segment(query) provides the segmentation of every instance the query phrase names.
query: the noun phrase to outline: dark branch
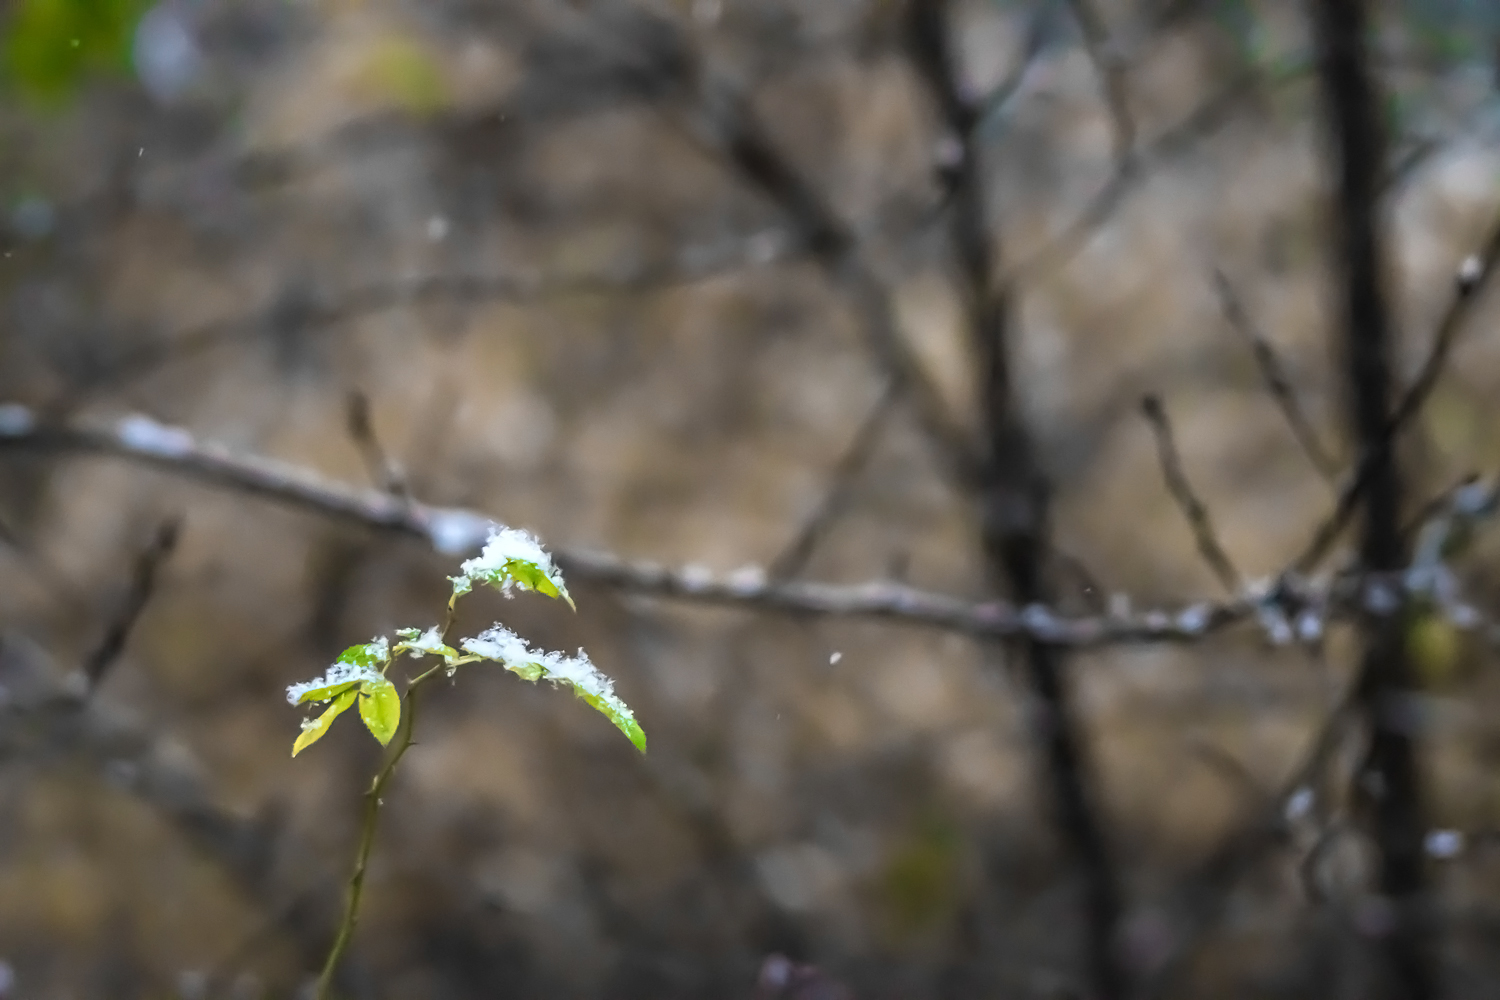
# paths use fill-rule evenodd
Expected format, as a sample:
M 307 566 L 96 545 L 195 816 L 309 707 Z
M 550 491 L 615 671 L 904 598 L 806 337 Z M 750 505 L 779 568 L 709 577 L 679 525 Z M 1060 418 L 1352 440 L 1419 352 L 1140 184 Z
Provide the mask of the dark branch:
M 1137 128 L 1130 104 L 1125 65 L 1109 38 L 1108 31 L 1099 12 L 1089 0 L 1068 0 L 1069 6 L 1081 30 L 1087 51 L 1099 77 L 1106 104 L 1113 122 L 1116 170 L 1126 172 L 1133 157 Z
M 90 691 L 98 686 L 123 652 L 129 637 L 153 594 L 159 569 L 176 547 L 182 519 L 174 517 L 161 522 L 152 538 L 135 559 L 130 586 L 119 610 L 112 620 L 101 642 L 83 663 L 83 671 Z
M 887 386 L 856 432 L 847 449 L 834 466 L 828 488 L 791 540 L 767 566 L 767 577 L 772 580 L 784 580 L 797 576 L 805 567 L 817 545 L 835 521 L 848 507 L 853 491 L 854 482 L 866 467 L 879 440 L 896 397 Z
M 1154 435 L 1164 479 L 1169 492 L 1183 513 L 1194 535 L 1200 553 L 1226 590 L 1233 594 L 1241 592 L 1242 578 L 1218 539 L 1206 507 L 1194 490 L 1184 471 L 1169 420 L 1159 399 L 1152 394 L 1142 399 L 1142 412 L 1150 424 Z
M 1392 442 L 1412 423 L 1436 385 L 1454 345 L 1472 314 L 1478 300 L 1491 281 L 1500 260 L 1500 216 L 1496 216 L 1481 252 L 1465 258 L 1458 269 L 1453 296 L 1439 323 L 1429 352 L 1417 376 L 1398 402 L 1381 440 Z M 1379 451 L 1362 451 L 1354 473 L 1346 482 L 1329 517 L 1319 525 L 1305 550 L 1292 565 L 1298 573 L 1309 573 L 1323 560 L 1349 523 L 1378 470 Z
M 1360 475 L 1364 521 L 1359 560 L 1365 571 L 1398 571 L 1405 562 L 1401 526 L 1402 485 L 1394 449 L 1395 433 L 1420 403 L 1405 414 L 1390 409 L 1392 336 L 1383 283 L 1380 195 L 1385 150 L 1381 101 L 1364 51 L 1369 27 L 1365 0 L 1312 0 L 1313 18 L 1319 57 L 1319 72 L 1333 146 L 1337 181 L 1333 227 L 1340 281 L 1341 340 L 1348 372 L 1349 422 L 1361 451 Z M 1403 617 L 1374 600 L 1363 624 L 1364 659 L 1355 689 L 1355 700 L 1371 734 L 1356 788 L 1367 790 L 1372 832 L 1380 853 L 1379 889 L 1392 905 L 1394 924 L 1379 948 L 1368 952 L 1385 966 L 1374 978 L 1383 996 L 1405 1000 L 1426 1000 L 1436 994 L 1434 959 L 1425 883 L 1423 845 L 1425 826 L 1410 700 L 1414 688 Z M 1426 392 L 1420 376 L 1411 396 Z M 1440 343 L 1433 354 L 1446 353 L 1446 345 Z M 1442 361 L 1432 365 L 1433 379 Z
M 967 318 L 977 369 L 984 441 L 976 486 L 982 517 L 982 541 L 993 587 L 1007 589 L 1018 604 L 1045 607 L 1051 596 L 1045 570 L 1049 553 L 1049 487 L 1018 400 L 1010 355 L 1014 330 L 1009 288 L 995 273 L 1001 250 L 990 225 L 983 164 L 976 136 L 977 110 L 966 96 L 950 38 L 950 0 L 911 0 L 906 37 L 911 57 L 961 154 L 951 170 L 950 239 L 967 295 Z M 1086 991 L 1104 1000 L 1119 1000 L 1128 990 L 1115 941 L 1122 907 L 1115 870 L 1093 793 L 1091 767 L 1069 692 L 1067 664 L 1059 646 L 1030 635 L 1017 645 L 1028 683 L 1040 710 L 1033 737 L 1042 760 L 1059 832 L 1083 874 L 1086 888 Z
M 1256 362 L 1268 390 L 1282 412 L 1305 455 L 1326 481 L 1335 482 L 1339 474 L 1338 464 L 1323 448 L 1299 400 L 1282 363 L 1269 342 L 1251 320 L 1235 290 L 1222 271 L 1215 270 L 1213 275 L 1215 287 L 1226 320 L 1250 345 Z
M 408 498 L 410 494 L 405 473 L 382 446 L 375 432 L 371 418 L 368 398 L 363 392 L 355 390 L 349 393 L 346 400 L 346 417 L 350 437 L 359 451 L 373 485 L 385 492 L 402 499 Z

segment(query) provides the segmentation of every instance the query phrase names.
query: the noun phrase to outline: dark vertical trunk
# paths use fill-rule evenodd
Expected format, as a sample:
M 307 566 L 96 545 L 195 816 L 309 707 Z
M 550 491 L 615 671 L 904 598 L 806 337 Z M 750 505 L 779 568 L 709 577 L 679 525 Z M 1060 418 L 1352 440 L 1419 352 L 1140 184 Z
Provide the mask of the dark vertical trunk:
M 1047 604 L 1050 598 L 1044 574 L 1048 548 L 1048 485 L 1022 414 L 1009 359 L 1011 304 L 1007 290 L 994 278 L 1000 249 L 988 225 L 983 179 L 973 134 L 977 116 L 960 85 L 950 45 L 948 0 L 912 0 L 908 35 L 915 61 L 962 153 L 948 174 L 952 242 L 967 289 L 969 326 L 978 367 L 982 441 L 975 485 L 982 515 L 982 538 L 992 583 L 1022 605 Z M 1121 904 L 1114 873 L 1090 791 L 1090 775 L 1081 735 L 1071 707 L 1066 666 L 1060 649 L 1031 639 L 1015 643 L 1037 705 L 1033 724 L 1058 828 L 1065 846 L 1085 877 L 1089 993 L 1101 1000 L 1115 1000 L 1127 992 L 1114 945 Z
M 1333 220 L 1340 280 L 1339 302 L 1350 421 L 1364 462 L 1368 463 L 1360 564 L 1370 574 L 1390 574 L 1404 565 L 1400 527 L 1401 483 L 1391 436 L 1391 331 L 1384 291 L 1378 196 L 1385 157 L 1380 98 L 1366 58 L 1367 11 L 1363 0 L 1312 0 L 1321 82 L 1336 156 L 1336 209 Z M 1359 777 L 1361 794 L 1368 800 L 1374 836 L 1381 853 L 1380 889 L 1393 919 L 1374 923 L 1386 938 L 1374 953 L 1389 964 L 1388 974 L 1377 977 L 1387 997 L 1424 1000 L 1435 993 L 1424 888 L 1422 807 L 1410 709 L 1411 671 L 1405 650 L 1402 614 L 1389 607 L 1396 602 L 1374 593 L 1363 625 L 1365 653 L 1356 696 L 1370 729 L 1370 745 Z

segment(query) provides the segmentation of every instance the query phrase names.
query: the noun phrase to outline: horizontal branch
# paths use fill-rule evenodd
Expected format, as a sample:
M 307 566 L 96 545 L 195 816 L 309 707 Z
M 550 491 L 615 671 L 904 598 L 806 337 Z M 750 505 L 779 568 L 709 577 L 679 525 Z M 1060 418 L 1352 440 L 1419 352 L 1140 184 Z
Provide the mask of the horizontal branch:
M 1195 604 L 1180 612 L 1157 611 L 1068 619 L 1041 607 L 1018 608 L 1003 601 L 974 602 L 882 580 L 852 585 L 772 580 L 757 566 L 718 576 L 701 567 L 670 568 L 601 552 L 563 549 L 554 552 L 560 565 L 573 580 L 648 596 L 801 615 L 869 618 L 997 638 L 1029 636 L 1051 644 L 1084 647 L 1124 643 L 1191 640 L 1255 615 L 1254 603 L 1246 600 Z M 307 469 L 265 457 L 232 453 L 220 445 L 198 441 L 190 432 L 136 414 L 108 423 L 53 425 L 41 424 L 27 407 L 0 404 L 0 451 L 99 455 L 128 461 L 224 490 L 249 495 L 363 527 L 419 540 L 442 556 L 472 555 L 486 541 L 494 520 L 473 510 L 433 506 L 330 479 Z
M 774 580 L 757 565 L 719 575 L 699 566 L 669 567 L 598 551 L 554 548 L 555 559 L 572 580 L 645 596 L 793 615 L 871 619 L 998 639 L 1029 638 L 1051 645 L 1084 648 L 1163 642 L 1192 642 L 1241 622 L 1258 621 L 1273 642 L 1320 638 L 1328 621 L 1353 614 L 1366 588 L 1401 591 L 1403 581 L 1343 576 L 1321 584 L 1289 577 L 1271 589 L 1249 589 L 1230 600 L 1192 602 L 1176 610 L 1129 611 L 1119 606 L 1106 615 L 1066 617 L 1040 605 L 1021 607 L 999 600 L 978 602 L 882 580 L 851 584 Z M 77 454 L 116 458 L 233 493 L 252 496 L 369 529 L 418 540 L 440 555 L 452 557 L 477 553 L 497 521 L 470 509 L 436 506 L 334 480 L 302 467 L 262 456 L 233 453 L 221 445 L 199 441 L 188 431 L 135 413 L 109 423 L 44 424 L 27 407 L 0 403 L 0 457 L 6 453 Z

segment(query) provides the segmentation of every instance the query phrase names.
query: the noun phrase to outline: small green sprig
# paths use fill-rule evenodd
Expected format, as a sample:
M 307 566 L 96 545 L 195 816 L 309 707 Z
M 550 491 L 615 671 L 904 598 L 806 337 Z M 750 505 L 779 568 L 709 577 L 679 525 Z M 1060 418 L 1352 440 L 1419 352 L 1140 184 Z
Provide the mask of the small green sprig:
M 491 661 L 533 683 L 544 679 L 571 688 L 584 701 L 610 719 L 642 754 L 646 751 L 646 736 L 626 704 L 614 693 L 612 681 L 596 669 L 581 649 L 574 656 L 532 649 L 526 641 L 498 623 L 454 645 L 448 642 L 459 599 L 482 583 L 510 596 L 514 589 L 534 591 L 573 605 L 560 572 L 535 537 L 523 531 L 496 526 L 479 556 L 464 562 L 455 578 L 443 624 L 426 629 L 408 628 L 397 630 L 394 644 L 386 636 L 346 649 L 321 677 L 288 687 L 287 698 L 294 705 L 325 705 L 320 714 L 304 720 L 291 752 L 294 757 L 323 737 L 338 717 L 357 703 L 361 720 L 378 743 L 391 747 L 365 794 L 364 813 L 343 918 L 318 981 L 316 1000 L 329 1000 L 336 969 L 352 938 L 384 787 L 412 743 L 420 688 L 440 671 L 451 678 L 461 665 Z M 392 662 L 401 654 L 420 659 L 437 657 L 438 662 L 406 683 L 404 699 L 389 675 Z
M 612 682 L 593 666 L 581 649 L 575 656 L 533 650 L 523 639 L 497 623 L 476 636 L 458 641 L 458 649 L 446 642 L 447 626 L 398 629 L 394 646 L 385 636 L 346 649 L 322 677 L 288 687 L 289 703 L 328 705 L 320 715 L 305 720 L 291 752 L 294 757 L 327 734 L 336 718 L 357 703 L 362 721 L 381 745 L 388 745 L 400 726 L 401 695 L 387 675 L 394 658 L 402 653 L 418 658 L 433 656 L 442 659 L 442 669 L 451 677 L 461 665 L 483 661 L 495 662 L 528 681 L 546 680 L 571 687 L 579 697 L 610 719 L 642 753 L 646 748 L 646 738 L 628 706 L 614 694 Z M 460 574 L 450 578 L 454 588 L 447 607 L 450 626 L 458 600 L 482 583 L 510 595 L 513 589 L 533 591 L 575 605 L 552 558 L 528 532 L 497 527 L 480 555 L 463 563 Z

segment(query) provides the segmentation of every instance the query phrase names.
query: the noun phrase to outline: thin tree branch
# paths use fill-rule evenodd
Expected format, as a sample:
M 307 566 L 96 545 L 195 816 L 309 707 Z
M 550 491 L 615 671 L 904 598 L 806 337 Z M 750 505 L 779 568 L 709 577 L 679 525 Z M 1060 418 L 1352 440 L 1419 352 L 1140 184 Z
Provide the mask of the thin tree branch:
M 1206 506 L 1197 495 L 1185 473 L 1169 420 L 1159 398 L 1148 394 L 1142 401 L 1142 411 L 1153 431 L 1164 479 L 1170 494 L 1183 513 L 1194 535 L 1200 553 L 1222 585 L 1233 595 L 1242 590 L 1242 578 L 1218 539 Z
M 121 389 L 152 376 L 171 365 L 185 362 L 227 346 L 243 343 L 271 329 L 285 332 L 324 331 L 397 309 L 441 303 L 480 304 L 490 302 L 540 303 L 575 296 L 604 295 L 639 295 L 670 291 L 796 256 L 798 247 L 779 248 L 771 255 L 739 253 L 692 266 L 680 261 L 661 262 L 624 276 L 546 277 L 534 274 L 488 275 L 439 274 L 403 280 L 379 281 L 333 293 L 314 293 L 292 288 L 266 308 L 252 314 L 217 320 L 134 348 L 112 360 L 95 375 L 67 388 L 46 409 L 52 413 L 69 413 L 91 395 L 105 389 Z
M 1092 647 L 1118 643 L 1197 640 L 1206 634 L 1254 617 L 1253 601 L 1197 602 L 1178 612 L 1154 610 L 1115 616 L 1064 618 L 1039 605 L 1019 607 L 1004 601 L 975 602 L 883 581 L 849 585 L 774 580 L 755 567 L 720 577 L 700 567 L 670 568 L 647 562 L 634 562 L 606 553 L 563 549 L 556 554 L 560 565 L 575 580 L 649 596 L 810 616 L 863 617 L 995 638 L 1032 636 L 1058 646 Z M 0 405 L 0 453 L 25 451 L 59 455 L 90 454 L 123 460 L 217 488 L 274 502 L 368 529 L 418 540 L 444 556 L 477 553 L 495 522 L 477 511 L 433 506 L 330 480 L 307 469 L 259 456 L 233 454 L 219 445 L 197 442 L 189 432 L 134 415 L 109 425 L 47 426 L 34 423 L 28 410 Z
M 1114 131 L 1114 153 L 1117 171 L 1126 172 L 1133 157 L 1137 129 L 1130 103 L 1125 64 L 1110 41 L 1108 31 L 1102 17 L 1090 0 L 1068 0 L 1068 4 L 1082 33 L 1086 49 L 1100 79 L 1101 88 L 1112 119 Z
M 1108 180 L 1085 204 L 1074 219 L 1040 248 L 1009 267 L 1003 280 L 1015 286 L 1033 275 L 1059 268 L 1084 247 L 1095 232 L 1107 222 L 1125 202 L 1127 195 L 1157 167 L 1184 153 L 1228 121 L 1236 107 L 1261 85 L 1277 86 L 1300 78 L 1311 67 L 1299 61 L 1270 71 L 1256 67 L 1242 72 L 1179 123 L 1136 149 L 1135 155 L 1116 163 Z
M 1236 624 L 1254 620 L 1266 598 L 1247 595 L 1221 601 L 1195 601 L 1175 610 L 1157 609 L 1097 616 L 1063 617 L 1041 603 L 1016 604 L 1002 600 L 975 601 L 913 588 L 888 580 L 849 584 L 775 580 L 753 565 L 722 576 L 698 566 L 673 568 L 603 552 L 565 548 L 555 551 L 557 561 L 573 580 L 646 596 L 801 616 L 863 618 L 996 639 L 1030 638 L 1050 646 L 1080 648 L 1159 642 L 1194 642 Z M 259 498 L 359 527 L 419 541 L 443 556 L 476 554 L 497 522 L 479 511 L 429 505 L 326 478 L 306 468 L 259 456 L 235 454 L 219 445 L 198 442 L 189 432 L 136 415 L 108 424 L 69 426 L 36 424 L 27 409 L 0 403 L 0 452 L 110 457 L 237 494 Z M 1330 621 L 1356 613 L 1366 575 L 1340 575 L 1320 588 L 1304 581 L 1299 598 L 1324 610 Z M 1401 587 L 1400 573 L 1383 577 L 1390 587 Z
M 1453 347 L 1500 264 L 1500 215 L 1496 216 L 1481 251 L 1464 259 L 1455 276 L 1454 294 L 1437 327 L 1431 347 L 1415 379 L 1401 397 L 1389 419 L 1384 439 L 1392 442 L 1412 423 L 1436 385 Z M 1378 451 L 1361 451 L 1358 464 L 1341 491 L 1333 511 L 1318 527 L 1308 545 L 1291 566 L 1298 573 L 1309 573 L 1323 560 L 1348 524 L 1377 471 Z
M 1270 343 L 1251 320 L 1234 288 L 1221 270 L 1215 269 L 1213 276 L 1222 311 L 1228 324 L 1248 342 L 1266 387 L 1281 410 L 1300 447 L 1313 466 L 1327 482 L 1336 483 L 1339 473 L 1338 463 L 1323 447 L 1300 402 L 1283 365 Z
M 833 468 L 828 488 L 792 538 L 782 550 L 767 566 L 767 577 L 772 580 L 784 580 L 797 576 L 805 567 L 818 543 L 849 504 L 855 481 L 868 464 L 891 412 L 896 396 L 888 384 L 856 432 L 848 447 Z
M 123 651 L 130 635 L 154 592 L 158 570 L 175 549 L 181 526 L 181 517 L 172 517 L 162 522 L 135 560 L 130 587 L 118 612 L 112 620 L 101 642 L 83 663 L 83 672 L 90 690 L 97 688 Z
M 346 400 L 346 419 L 350 436 L 361 455 L 373 485 L 385 492 L 402 499 L 409 499 L 410 493 L 405 472 L 380 443 L 373 426 L 368 398 L 362 391 L 355 390 L 349 393 Z
M 973 483 L 977 462 L 968 435 L 953 417 L 940 392 L 899 329 L 889 290 L 863 259 L 857 238 L 806 176 L 774 142 L 739 88 L 711 71 L 696 53 L 681 53 L 687 65 L 677 103 L 663 106 L 674 113 L 684 132 L 718 160 L 724 162 L 782 211 L 801 233 L 801 243 L 846 292 L 859 315 L 872 352 L 893 387 L 911 399 L 918 422 L 951 479 L 961 484 Z

